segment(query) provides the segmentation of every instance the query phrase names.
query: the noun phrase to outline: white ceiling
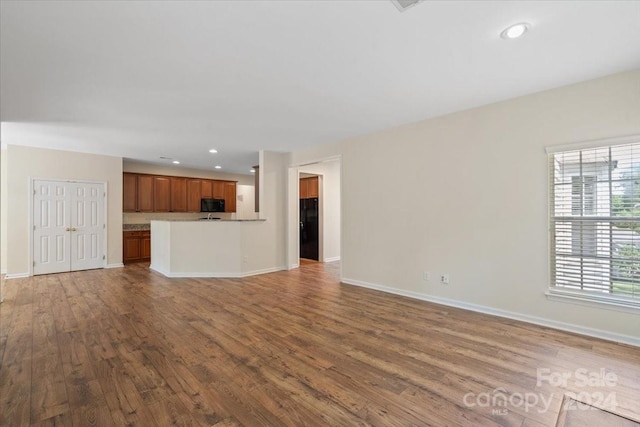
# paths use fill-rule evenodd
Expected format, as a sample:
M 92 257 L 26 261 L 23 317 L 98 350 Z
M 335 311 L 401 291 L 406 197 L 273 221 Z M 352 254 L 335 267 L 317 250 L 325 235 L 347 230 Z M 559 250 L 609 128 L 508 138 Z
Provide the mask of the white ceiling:
M 256 162 L 258 149 L 282 151 L 328 142 L 626 70 L 640 68 L 640 1 L 589 1 L 426 1 L 402 13 L 388 0 L 356 1 L 240 1 L 150 2 L 2 1 L 0 8 L 0 100 L 3 144 L 22 144 L 114 155 L 156 163 L 161 155 L 181 160 L 183 166 L 208 169 L 219 163 L 225 172 L 245 173 Z M 520 40 L 501 40 L 499 34 L 506 26 L 523 20 L 532 23 L 532 31 Z M 210 147 L 220 150 L 215 157 L 207 152 Z

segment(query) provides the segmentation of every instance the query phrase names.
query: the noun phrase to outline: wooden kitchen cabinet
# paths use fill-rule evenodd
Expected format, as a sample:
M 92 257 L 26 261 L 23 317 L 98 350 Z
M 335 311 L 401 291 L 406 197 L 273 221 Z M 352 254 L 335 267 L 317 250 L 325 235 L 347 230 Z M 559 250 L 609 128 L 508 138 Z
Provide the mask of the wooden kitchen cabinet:
M 141 261 L 150 261 L 151 257 L 151 234 L 150 230 L 148 231 L 142 231 L 140 238 Z
M 213 181 L 211 180 L 202 180 L 201 187 L 201 198 L 212 198 L 213 196 Z
M 153 176 L 153 198 L 154 212 L 169 212 L 171 209 L 171 196 L 170 198 L 171 191 L 170 178 L 162 176 Z
M 299 188 L 299 199 L 315 198 L 319 197 L 319 191 L 318 178 L 316 175 L 315 177 L 303 178 L 300 179 Z
M 236 212 L 236 182 L 225 182 L 224 185 L 225 212 Z
M 154 177 L 151 175 L 137 175 L 137 212 L 153 212 L 154 208 L 154 193 L 153 188 L 154 182 Z
M 171 203 L 170 212 L 187 212 L 187 178 L 171 177 L 170 180 L 171 186 L 170 195 Z
M 123 212 L 133 212 L 137 211 L 137 174 L 125 173 L 123 175 Z
M 123 173 L 123 212 L 152 212 L 154 208 L 153 203 L 153 176 L 129 173 Z
M 135 262 L 150 261 L 151 253 L 151 235 L 149 230 L 145 230 L 143 231 L 123 231 L 123 261 L 125 264 Z
M 225 199 L 226 191 L 225 184 L 227 184 L 223 181 L 214 180 L 213 182 L 213 186 L 212 197 L 215 199 Z
M 225 212 L 236 212 L 237 207 L 236 200 L 237 183 L 233 181 L 215 180 L 210 179 L 152 175 L 123 172 L 123 212 L 200 212 L 202 198 L 225 199 Z
M 187 182 L 187 212 L 200 212 L 201 204 L 202 192 L 203 180 L 197 179 L 189 179 Z

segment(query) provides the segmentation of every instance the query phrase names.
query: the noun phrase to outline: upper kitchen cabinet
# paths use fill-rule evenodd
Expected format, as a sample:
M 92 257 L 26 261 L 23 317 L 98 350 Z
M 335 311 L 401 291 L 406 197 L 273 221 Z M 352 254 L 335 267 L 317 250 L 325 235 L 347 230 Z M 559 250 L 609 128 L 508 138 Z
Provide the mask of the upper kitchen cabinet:
M 204 180 L 196 179 L 189 179 L 187 182 L 187 212 L 200 212 L 201 204 L 201 198 L 205 197 L 203 193 Z
M 138 175 L 137 180 L 137 186 L 138 190 L 137 195 L 137 211 L 142 212 L 153 212 L 154 208 L 153 191 L 154 177 L 150 175 Z
M 236 182 L 225 182 L 224 185 L 225 212 L 236 212 Z
M 169 177 L 159 176 L 153 176 L 153 203 L 155 212 L 170 212 L 171 208 L 171 185 Z
M 213 181 L 211 180 L 207 180 L 203 179 L 201 182 L 201 198 L 213 198 Z
M 171 189 L 170 193 L 171 203 L 171 212 L 187 212 L 187 179 L 178 177 L 170 177 Z
M 201 212 L 201 198 L 225 199 L 225 212 L 236 212 L 236 194 L 237 186 L 235 181 L 225 181 L 208 179 L 171 176 L 163 176 L 123 172 L 123 212 Z
M 313 176 L 315 177 L 303 178 L 300 179 L 299 188 L 299 199 L 315 198 L 319 197 L 319 181 L 317 176 Z
M 123 173 L 123 212 L 152 212 L 154 208 L 153 203 L 153 176 L 128 173 Z
M 213 185 L 212 198 L 217 199 L 225 199 L 226 195 L 226 191 L 225 185 L 228 184 L 224 181 L 220 181 L 214 180 Z
M 137 174 L 123 173 L 123 212 L 133 212 L 137 211 Z

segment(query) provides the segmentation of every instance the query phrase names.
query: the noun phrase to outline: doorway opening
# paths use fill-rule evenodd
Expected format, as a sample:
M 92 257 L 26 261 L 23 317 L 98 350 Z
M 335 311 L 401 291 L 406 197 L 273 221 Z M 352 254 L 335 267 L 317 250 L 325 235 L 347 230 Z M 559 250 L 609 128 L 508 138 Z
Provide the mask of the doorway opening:
M 288 268 L 296 268 L 303 264 L 335 262 L 341 260 L 341 158 L 332 158 L 312 163 L 291 167 L 289 177 L 289 216 L 290 220 L 289 235 Z
M 300 226 L 299 231 L 299 254 L 300 262 L 307 260 L 319 261 L 320 245 L 320 234 L 321 224 L 320 219 L 319 190 L 323 181 L 322 176 L 300 172 L 299 185 L 299 202 L 300 206 L 299 217 Z

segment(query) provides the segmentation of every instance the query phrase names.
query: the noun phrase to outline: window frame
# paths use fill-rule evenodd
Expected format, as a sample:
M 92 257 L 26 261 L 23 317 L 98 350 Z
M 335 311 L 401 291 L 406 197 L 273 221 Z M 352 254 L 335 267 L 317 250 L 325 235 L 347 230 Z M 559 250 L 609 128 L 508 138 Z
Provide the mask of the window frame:
M 554 228 L 556 200 L 553 189 L 555 176 L 553 162 L 549 161 L 553 155 L 568 152 L 633 144 L 640 144 L 640 135 L 629 135 L 627 136 L 587 141 L 583 142 L 546 147 L 548 171 L 547 177 L 548 225 L 548 253 L 549 267 L 548 276 L 550 282 L 545 294 L 548 299 L 617 310 L 635 312 L 640 311 L 640 297 L 632 297 L 618 296 L 594 291 L 573 289 L 568 287 L 557 286 L 554 280 L 556 273 L 556 253 Z M 582 191 L 586 182 L 580 182 Z

